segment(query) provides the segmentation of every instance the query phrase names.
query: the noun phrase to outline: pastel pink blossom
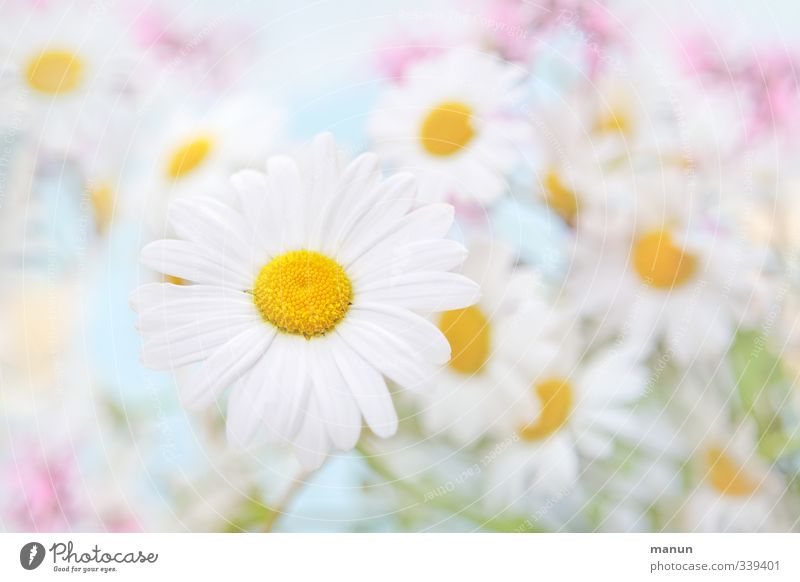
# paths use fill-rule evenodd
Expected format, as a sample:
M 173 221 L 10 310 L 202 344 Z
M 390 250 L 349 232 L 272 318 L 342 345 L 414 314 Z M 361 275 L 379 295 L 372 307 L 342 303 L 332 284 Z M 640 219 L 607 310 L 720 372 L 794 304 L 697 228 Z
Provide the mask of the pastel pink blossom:
M 133 24 L 132 28 L 135 41 L 150 54 L 155 56 L 161 64 L 193 76 L 204 84 L 208 84 L 217 89 L 225 89 L 241 75 L 252 60 L 254 54 L 251 29 L 243 23 L 223 22 L 188 24 L 179 17 L 160 8 L 149 6 L 144 9 L 137 3 L 132 5 Z
M 506 57 L 513 60 L 523 60 L 529 56 L 535 42 L 533 33 L 537 23 L 544 23 L 549 19 L 547 7 L 543 4 L 537 4 L 529 3 L 518 0 L 493 0 L 488 3 L 486 12 L 490 30 L 493 30 L 492 40 Z
M 3 505 L 3 516 L 11 530 L 46 532 L 70 531 L 70 525 L 76 514 L 73 486 L 75 475 L 75 458 L 69 454 L 47 458 L 35 447 L 30 446 L 21 449 L 14 458 L 8 460 L 7 465 L 2 473 Z
M 552 0 L 534 3 L 523 0 L 490 0 L 487 5 L 485 26 L 490 32 L 491 40 L 505 57 L 512 60 L 525 60 L 531 57 L 539 45 L 561 34 L 568 34 L 581 46 L 588 74 L 593 77 L 598 73 L 606 61 L 611 47 L 622 42 L 622 36 L 620 28 L 603 2 L 583 2 L 579 0 Z
M 729 90 L 732 99 L 740 99 L 746 104 L 747 140 L 753 140 L 775 131 L 785 137 L 792 137 L 800 127 L 800 98 L 798 72 L 800 58 L 783 48 L 771 47 L 740 55 L 725 54 L 711 38 L 703 35 L 687 35 L 680 43 L 681 55 L 688 72 L 700 78 L 702 82 Z
M 386 77 L 396 80 L 404 78 L 409 68 L 418 62 L 442 52 L 442 48 L 414 38 L 410 35 L 398 35 L 377 49 L 377 67 Z

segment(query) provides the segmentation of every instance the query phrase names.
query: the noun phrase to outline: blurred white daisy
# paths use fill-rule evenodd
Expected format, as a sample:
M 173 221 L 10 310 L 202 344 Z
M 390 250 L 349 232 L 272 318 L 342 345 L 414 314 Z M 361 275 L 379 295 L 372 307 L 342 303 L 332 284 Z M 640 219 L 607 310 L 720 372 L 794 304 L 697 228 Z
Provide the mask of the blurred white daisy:
M 582 86 L 568 99 L 576 110 L 599 158 L 607 162 L 620 161 L 648 156 L 654 159 L 676 153 L 679 136 L 676 130 L 676 119 L 681 113 L 681 104 L 677 102 L 670 81 L 652 73 L 652 62 L 638 63 L 624 71 L 608 71 L 590 84 Z
M 516 267 L 513 253 L 500 243 L 481 240 L 471 245 L 468 259 L 463 264 L 461 272 L 481 285 L 482 293 L 480 301 L 474 305 L 440 314 L 434 321 L 449 342 L 452 354 L 447 366 L 441 369 L 435 379 L 436 389 L 417 395 L 425 430 L 431 433 L 447 432 L 462 444 L 469 444 L 489 432 L 504 434 L 510 421 L 508 417 L 519 418 L 521 413 L 515 406 L 525 388 L 525 380 L 518 370 L 518 350 L 511 348 L 517 344 L 530 345 L 547 337 L 544 309 L 533 310 L 533 303 L 536 281 L 531 271 Z
M 675 426 L 665 418 L 663 403 L 659 402 L 649 407 L 645 403 L 638 405 L 627 423 L 621 426 L 621 434 L 636 434 L 636 439 L 627 439 L 618 445 L 611 456 L 594 460 L 586 465 L 580 480 L 580 488 L 584 498 L 584 512 L 588 509 L 595 519 L 593 528 L 600 531 L 620 532 L 659 531 L 683 498 L 685 481 L 680 472 L 687 454 Z M 632 424 L 637 433 L 632 433 L 628 426 Z
M 425 200 L 436 201 L 451 196 L 466 202 L 489 204 L 506 191 L 506 176 L 520 159 L 520 146 L 529 134 L 528 124 L 513 109 L 522 95 L 521 83 L 526 71 L 487 54 L 453 51 L 420 62 L 409 70 L 403 82 L 389 89 L 372 114 L 368 131 L 377 151 L 396 168 L 411 170 L 420 177 L 420 196 Z
M 533 189 L 539 199 L 553 212 L 559 216 L 569 225 L 574 226 L 581 208 L 593 201 L 591 197 L 608 178 L 599 162 L 592 157 L 592 152 L 574 143 L 554 142 L 555 136 L 543 127 L 537 127 L 536 132 L 537 136 L 548 144 L 540 149 L 538 159 L 540 163 L 536 169 L 536 176 Z
M 734 531 L 743 532 L 766 531 L 788 531 L 793 524 L 787 522 L 787 515 L 781 500 L 784 490 L 780 478 L 772 472 L 768 463 L 760 457 L 756 448 L 757 436 L 752 425 L 745 423 L 738 427 L 721 428 L 722 423 L 717 423 L 700 435 L 693 451 L 690 467 L 697 483 L 680 509 L 686 531 L 717 532 Z M 722 409 L 715 409 L 713 418 L 719 418 Z
M 5 323 L 0 338 L 0 361 L 4 377 L 3 402 L 9 410 L 23 411 L 29 414 L 63 406 L 66 390 L 57 390 L 59 374 L 65 365 L 76 318 L 75 311 L 56 309 L 65 302 L 78 302 L 80 284 L 72 278 L 48 279 L 43 275 L 38 277 L 30 273 L 22 276 L 13 269 L 4 269 L 3 277 L 6 284 L 0 292 L 0 315 Z
M 33 140 L 38 147 L 44 145 L 63 150 L 84 146 L 103 132 L 115 113 L 131 104 L 128 99 L 133 92 L 129 77 L 131 57 L 134 53 L 109 7 L 72 2 L 57 5 L 34 6 L 8 11 L 0 22 L 0 82 L 11 94 L 12 116 L 20 116 L 33 135 Z
M 630 167 L 622 158 L 620 152 L 606 146 L 604 138 L 598 136 L 596 112 L 587 112 L 587 96 L 581 93 L 575 98 L 549 105 L 541 105 L 532 119 L 533 141 L 536 150 L 535 161 L 535 180 L 532 186 L 539 199 L 569 225 L 575 226 L 581 211 L 593 211 L 629 194 L 631 190 L 628 186 Z
M 678 385 L 674 387 L 669 403 L 673 413 L 680 424 L 678 434 L 684 467 L 684 498 L 669 517 L 666 528 L 678 527 L 684 531 L 786 531 L 790 526 L 783 497 L 786 486 L 781 477 L 759 450 L 760 438 L 756 424 L 750 418 L 734 419 L 731 415 L 733 380 L 717 371 L 710 375 L 694 368 L 686 372 Z
M 320 464 L 332 446 L 344 450 L 354 447 L 361 430 L 361 415 L 376 435 L 386 437 L 396 432 L 397 416 L 383 375 L 406 388 L 420 390 L 428 387 L 436 367 L 450 359 L 450 347 L 439 329 L 417 313 L 464 308 L 478 300 L 478 286 L 464 276 L 448 271 L 462 263 L 467 253 L 461 244 L 444 239 L 453 221 L 453 208 L 443 204 L 414 207 L 414 179 L 405 173 L 381 180 L 376 156 L 366 153 L 342 168 L 331 136 L 319 136 L 299 163 L 283 155 L 269 159 L 266 174 L 252 170 L 242 171 L 232 178 L 241 205 L 235 208 L 208 196 L 174 201 L 169 220 L 179 239 L 154 241 L 142 250 L 143 264 L 194 283 L 186 286 L 158 283 L 141 286 L 132 298 L 144 339 L 143 360 L 148 367 L 166 370 L 202 361 L 192 380 L 183 384 L 181 397 L 188 406 L 209 405 L 226 388 L 234 386 L 228 402 L 227 432 L 233 444 L 242 446 L 251 441 L 262 425 L 274 440 L 293 443 L 302 462 L 311 468 Z
M 566 338 L 556 354 L 549 353 L 547 358 L 529 359 L 534 364 L 527 368 L 530 406 L 536 411 L 527 422 L 517 426 L 517 439 L 492 465 L 490 475 L 490 501 L 505 508 L 517 504 L 528 505 L 574 489 L 578 484 L 582 460 L 608 457 L 612 453 L 616 438 L 626 438 L 635 442 L 640 429 L 632 419 L 630 408 L 643 394 L 648 372 L 636 361 L 631 350 L 612 348 L 592 356 L 582 363 L 580 350 L 574 340 Z
M 138 208 L 147 208 L 156 225 L 162 223 L 169 200 L 192 194 L 205 194 L 219 197 L 230 190 L 229 176 L 238 170 L 258 167 L 266 157 L 274 153 L 283 135 L 285 120 L 284 111 L 255 95 L 245 94 L 227 98 L 205 114 L 183 110 L 171 117 L 164 126 L 159 126 L 138 136 L 145 156 L 141 162 L 145 172 L 143 178 L 130 186 L 127 203 Z
M 687 364 L 697 357 L 719 357 L 725 353 L 739 326 L 753 326 L 765 308 L 768 298 L 768 288 L 762 275 L 767 265 L 767 255 L 721 223 L 695 210 L 698 201 L 692 199 L 689 186 L 683 179 L 670 179 L 666 174 L 658 179 L 641 178 L 634 185 L 637 198 L 627 207 L 585 216 L 580 219 L 572 263 L 566 283 L 575 305 L 605 333 L 632 341 L 645 357 L 659 347 L 679 364 Z

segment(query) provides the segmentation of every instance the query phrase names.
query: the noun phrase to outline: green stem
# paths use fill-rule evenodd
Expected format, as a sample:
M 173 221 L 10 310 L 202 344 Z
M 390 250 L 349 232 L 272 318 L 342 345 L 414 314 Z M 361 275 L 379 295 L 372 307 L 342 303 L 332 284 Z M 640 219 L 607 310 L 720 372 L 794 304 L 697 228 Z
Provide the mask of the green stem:
M 419 504 L 430 504 L 447 511 L 452 515 L 464 518 L 474 523 L 482 529 L 494 532 L 540 532 L 544 531 L 533 524 L 530 520 L 503 515 L 495 516 L 487 516 L 472 509 L 476 502 L 469 503 L 450 494 L 440 495 L 425 501 L 425 492 L 413 483 L 398 476 L 361 442 L 355 447 L 372 471 L 408 495 Z
M 300 471 L 288 487 L 286 491 L 274 506 L 270 508 L 270 512 L 262 525 L 261 531 L 267 533 L 272 532 L 279 518 L 283 516 L 289 505 L 303 488 L 310 473 L 304 471 Z

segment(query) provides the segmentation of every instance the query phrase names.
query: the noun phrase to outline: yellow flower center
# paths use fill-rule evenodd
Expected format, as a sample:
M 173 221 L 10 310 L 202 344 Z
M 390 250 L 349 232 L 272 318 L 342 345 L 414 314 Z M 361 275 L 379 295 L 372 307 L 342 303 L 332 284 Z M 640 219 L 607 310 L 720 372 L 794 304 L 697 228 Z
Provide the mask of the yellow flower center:
M 601 133 L 616 133 L 624 135 L 629 135 L 632 133 L 633 123 L 629 114 L 622 108 L 615 108 L 604 111 L 602 115 L 598 118 L 595 126 L 595 130 Z
M 521 428 L 519 432 L 521 437 L 525 440 L 541 440 L 558 431 L 566 422 L 572 410 L 573 404 L 573 390 L 569 382 L 562 378 L 551 378 L 535 384 L 535 393 L 540 402 L 541 409 L 538 418 L 533 422 Z
M 693 255 L 676 246 L 670 233 L 664 229 L 647 233 L 636 241 L 633 251 L 633 266 L 640 278 L 648 285 L 660 289 L 668 289 L 685 284 L 693 277 L 697 269 L 697 260 Z
M 265 320 L 284 332 L 304 336 L 308 338 L 323 335 L 333 330 L 346 314 L 353 300 L 353 290 L 351 282 L 343 268 L 335 260 L 314 251 L 298 250 L 288 252 L 273 259 L 262 268 L 256 280 L 253 295 L 254 302 Z
M 565 185 L 560 176 L 556 171 L 551 169 L 546 175 L 544 182 L 546 193 L 546 201 L 549 207 L 563 218 L 567 223 L 573 223 L 577 215 L 579 208 L 579 203 L 576 193 Z
M 44 50 L 30 60 L 26 72 L 26 80 L 30 87 L 39 92 L 51 95 L 56 95 L 73 91 L 80 85 L 84 71 L 84 64 L 78 56 L 71 52 L 63 50 Z
M 205 161 L 213 148 L 213 140 L 207 136 L 201 136 L 184 143 L 177 147 L 169 157 L 169 161 L 166 170 L 167 177 L 174 180 L 181 178 L 193 171 Z
M 736 496 L 743 496 L 750 495 L 758 489 L 759 484 L 742 470 L 740 466 L 729 457 L 721 447 L 715 446 L 705 452 L 705 460 L 707 467 L 707 476 L 712 487 L 723 495 Z
M 189 281 L 180 277 L 172 275 L 166 274 L 164 277 L 164 281 L 171 284 L 184 286 L 189 285 Z
M 424 149 L 432 155 L 445 157 L 455 154 L 465 147 L 473 139 L 475 132 L 472 123 L 472 109 L 463 103 L 455 102 L 444 102 L 431 110 L 423 121 L 420 130 L 420 140 Z
M 464 374 L 474 374 L 480 372 L 488 359 L 491 351 L 490 340 L 490 323 L 478 306 L 471 306 L 465 308 L 442 313 L 439 320 L 439 327 L 447 339 L 451 347 L 451 357 L 449 365 L 455 371 Z
M 94 212 L 95 225 L 98 232 L 104 232 L 110 223 L 113 215 L 114 205 L 114 191 L 112 185 L 106 182 L 102 182 L 89 188 L 88 193 Z

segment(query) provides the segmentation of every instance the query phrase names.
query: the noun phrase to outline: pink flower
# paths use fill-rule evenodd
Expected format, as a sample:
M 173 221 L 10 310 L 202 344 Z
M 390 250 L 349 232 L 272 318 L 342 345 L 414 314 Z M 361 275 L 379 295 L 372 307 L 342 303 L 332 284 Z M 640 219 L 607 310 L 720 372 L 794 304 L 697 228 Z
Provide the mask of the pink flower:
M 743 97 L 749 105 L 746 122 L 748 140 L 756 139 L 770 132 L 777 132 L 786 137 L 792 137 L 800 127 L 798 79 L 798 68 L 800 64 L 798 57 L 782 48 L 769 48 L 737 56 L 725 55 L 709 36 L 695 35 L 684 38 L 680 46 L 684 60 L 691 73 L 701 77 L 702 82 L 728 89 L 734 98 Z
M 584 2 L 580 0 L 545 0 L 533 3 L 522 0 L 489 0 L 486 12 L 486 26 L 491 32 L 491 40 L 505 57 L 511 60 L 526 60 L 531 56 L 539 44 L 564 33 L 581 45 L 589 75 L 595 76 L 607 60 L 608 52 L 613 45 L 621 42 L 622 37 L 620 29 L 603 2 Z
M 414 39 L 409 35 L 401 34 L 377 49 L 377 64 L 379 69 L 386 77 L 398 80 L 402 79 L 411 66 L 422 60 L 442 52 L 442 48 L 428 44 L 418 39 Z
M 517 0 L 491 0 L 488 4 L 486 13 L 490 30 L 493 31 L 492 40 L 497 46 L 503 55 L 512 60 L 525 60 L 530 54 L 535 42 L 534 31 L 537 23 L 545 24 L 550 18 L 549 9 L 543 4 L 535 4 Z
M 217 89 L 224 89 L 238 78 L 250 63 L 255 52 L 249 39 L 253 38 L 252 30 L 243 23 L 215 22 L 211 24 L 200 22 L 187 23 L 183 20 L 158 8 L 148 7 L 142 10 L 138 3 L 132 6 L 134 38 L 139 45 L 157 58 L 157 62 L 165 67 L 170 73 L 174 68 Z
M 581 7 L 580 26 L 585 36 L 584 47 L 585 56 L 587 63 L 589 77 L 594 78 L 600 73 L 605 60 L 611 47 L 617 44 L 623 44 L 623 37 L 618 23 L 612 18 L 610 13 L 604 5 L 596 3 L 586 3 Z
M 3 502 L 3 514 L 10 524 L 11 529 L 19 531 L 54 532 L 71 530 L 70 525 L 76 514 L 76 506 L 73 487 L 75 475 L 75 461 L 73 456 L 68 454 L 46 458 L 38 448 L 30 446 L 22 448 L 21 452 L 11 458 L 2 474 Z
M 139 533 L 143 531 L 139 521 L 132 516 L 123 516 L 119 517 L 108 518 L 104 520 L 104 526 L 106 531 L 112 533 Z

